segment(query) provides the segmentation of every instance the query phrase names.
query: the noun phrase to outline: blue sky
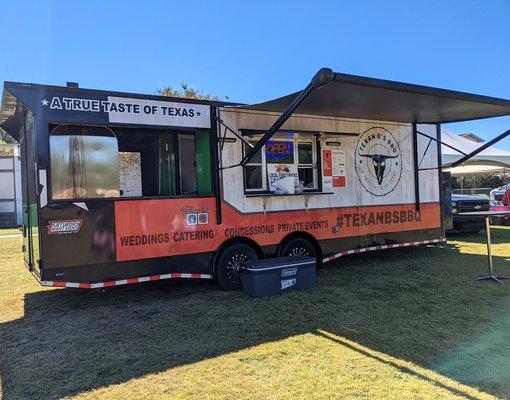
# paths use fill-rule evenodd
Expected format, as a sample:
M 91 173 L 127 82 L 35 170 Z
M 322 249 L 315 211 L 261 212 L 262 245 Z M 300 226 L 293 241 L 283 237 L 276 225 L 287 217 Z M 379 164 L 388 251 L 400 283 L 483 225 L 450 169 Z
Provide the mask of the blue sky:
M 9 80 L 62 85 L 67 81 L 78 81 L 82 87 L 146 93 L 153 93 L 159 87 L 187 82 L 198 89 L 240 102 L 256 102 L 280 96 L 302 88 L 319 67 L 326 66 L 341 72 L 441 87 L 510 99 L 510 0 L 444 1 L 306 1 L 202 1 L 27 1 L 19 0 L 3 2 L 0 17 L 0 81 Z M 452 125 L 446 127 L 457 133 L 474 132 L 485 138 L 490 138 L 510 128 L 510 117 Z M 510 137 L 497 146 L 510 150 Z

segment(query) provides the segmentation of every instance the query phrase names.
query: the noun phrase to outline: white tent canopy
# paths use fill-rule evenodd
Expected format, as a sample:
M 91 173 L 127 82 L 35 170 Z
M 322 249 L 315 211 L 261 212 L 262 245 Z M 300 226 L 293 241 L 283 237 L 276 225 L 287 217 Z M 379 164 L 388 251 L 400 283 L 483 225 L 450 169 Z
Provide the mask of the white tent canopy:
M 510 169 L 510 152 L 498 149 L 494 147 L 489 147 L 461 165 L 454 168 L 446 168 L 450 165 L 461 158 L 463 154 L 442 144 L 442 160 L 445 170 L 449 171 L 454 175 L 462 175 L 478 173 L 498 173 Z M 442 129 L 442 141 L 447 144 L 467 154 L 475 150 L 483 144 L 474 142 Z

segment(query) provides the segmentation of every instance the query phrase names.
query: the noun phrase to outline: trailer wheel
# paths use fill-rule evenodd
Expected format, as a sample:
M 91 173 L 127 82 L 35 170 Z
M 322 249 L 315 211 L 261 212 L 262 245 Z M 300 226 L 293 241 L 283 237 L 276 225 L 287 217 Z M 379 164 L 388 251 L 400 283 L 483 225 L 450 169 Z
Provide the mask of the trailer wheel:
M 238 243 L 230 246 L 222 251 L 217 260 L 216 273 L 217 282 L 221 288 L 227 291 L 239 289 L 241 287 L 240 272 L 241 263 L 252 260 L 258 259 L 258 255 L 254 249 L 247 245 L 242 243 Z
M 281 249 L 280 256 L 301 256 L 314 257 L 317 261 L 317 256 L 316 251 L 313 245 L 307 240 L 303 238 L 294 238 L 285 243 Z

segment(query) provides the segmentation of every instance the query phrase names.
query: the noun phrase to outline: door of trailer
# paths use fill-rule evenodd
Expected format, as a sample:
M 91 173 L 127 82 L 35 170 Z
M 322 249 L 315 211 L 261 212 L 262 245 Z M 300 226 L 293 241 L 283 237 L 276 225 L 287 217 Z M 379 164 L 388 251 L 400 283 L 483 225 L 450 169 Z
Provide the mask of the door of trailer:
M 20 138 L 21 162 L 22 196 L 23 219 L 22 223 L 23 241 L 23 251 L 24 261 L 27 267 L 32 271 L 39 272 L 40 266 L 39 241 L 38 214 L 38 182 L 36 178 L 36 152 L 35 139 L 33 131 L 33 117 L 31 112 L 27 112 L 21 127 Z

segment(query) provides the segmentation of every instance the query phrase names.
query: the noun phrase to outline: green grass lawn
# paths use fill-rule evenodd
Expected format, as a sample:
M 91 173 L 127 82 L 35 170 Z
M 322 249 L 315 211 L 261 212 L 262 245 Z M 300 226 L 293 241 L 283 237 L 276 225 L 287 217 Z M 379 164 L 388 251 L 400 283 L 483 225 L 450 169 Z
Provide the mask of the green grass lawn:
M 480 235 L 452 237 L 447 246 L 400 249 L 346 258 L 319 271 L 315 289 L 264 299 L 251 299 L 238 292 L 222 292 L 209 282 L 183 281 L 156 282 L 101 291 L 42 288 L 23 266 L 20 237 L 0 238 L 0 374 L 4 399 L 67 398 L 94 399 L 148 398 L 205 399 L 327 399 L 418 398 L 423 399 L 508 397 L 510 393 L 510 284 L 502 285 L 473 281 L 486 271 L 484 236 Z M 495 269 L 510 276 L 510 228 L 493 228 Z

